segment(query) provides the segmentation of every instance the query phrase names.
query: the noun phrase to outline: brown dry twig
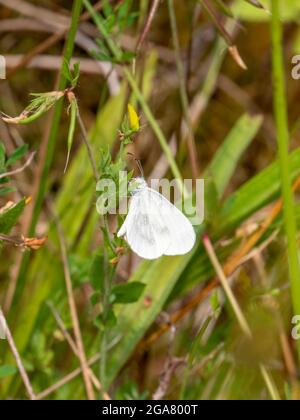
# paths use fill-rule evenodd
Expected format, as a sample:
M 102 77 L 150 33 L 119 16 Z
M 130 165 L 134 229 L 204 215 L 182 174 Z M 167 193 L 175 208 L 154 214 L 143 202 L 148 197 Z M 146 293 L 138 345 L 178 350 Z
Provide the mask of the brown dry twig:
M 32 152 L 25 163 L 20 167 L 14 170 L 10 171 L 0 174 L 0 179 L 7 178 L 5 177 L 10 177 L 14 175 L 18 174 L 25 170 L 31 163 L 36 153 L 37 152 Z
M 71 381 L 82 373 L 82 371 L 81 366 L 68 374 L 57 382 L 37 395 L 36 399 L 40 400 L 45 398 L 59 389 Z M 98 362 L 99 362 L 101 356 L 99 352 L 97 354 L 90 358 L 87 362 L 87 363 L 89 367 L 93 365 Z M 107 349 L 108 351 L 112 348 L 119 342 L 121 337 L 119 335 L 118 337 L 110 343 Z
M 153 0 L 149 14 L 143 29 L 137 42 L 136 49 L 135 47 L 136 55 L 140 52 L 142 45 L 144 42 L 148 34 L 159 5 L 160 1 L 161 0 Z
M 65 239 L 60 221 L 55 214 L 55 220 L 60 243 L 62 261 L 64 270 L 65 280 L 68 298 L 69 307 L 72 321 L 78 356 L 80 362 L 87 396 L 90 401 L 95 399 L 94 391 L 92 386 L 91 379 L 89 373 L 89 368 L 86 357 L 80 327 L 76 306 L 74 297 L 71 277 L 69 267 L 67 253 L 67 249 Z
M 10 243 L 16 246 L 23 247 L 28 249 L 37 250 L 41 248 L 45 243 L 47 241 L 48 237 L 36 238 L 27 238 L 23 236 L 20 238 L 17 237 L 0 234 L 0 241 L 2 241 Z
M 217 15 L 216 11 L 210 2 L 210 0 L 200 0 L 200 1 L 203 5 L 207 11 L 216 27 L 225 41 L 228 47 L 228 50 L 232 57 L 238 65 L 238 66 L 244 70 L 247 70 L 247 67 L 238 50 L 237 46 L 233 44 L 232 38 L 219 18 L 218 13 Z
M 52 313 L 54 318 L 64 337 L 68 343 L 74 354 L 79 358 L 78 350 L 76 344 L 73 339 L 71 335 L 69 333 L 61 317 L 57 310 L 54 308 L 53 304 L 49 302 L 48 305 Z M 89 374 L 93 383 L 95 387 L 99 392 L 103 393 L 103 399 L 106 400 L 111 400 L 111 399 L 108 393 L 104 391 L 102 385 L 91 369 L 89 367 Z
M 28 395 L 31 400 L 35 400 L 36 396 L 34 392 L 28 376 L 18 351 L 11 332 L 8 326 L 7 322 L 1 309 L 0 307 L 0 316 L 4 321 L 5 322 L 1 323 L 5 325 L 5 335 L 15 360 L 21 377 L 25 387 Z
M 168 358 L 163 372 L 160 381 L 159 385 L 157 389 L 154 393 L 152 399 L 155 400 L 162 400 L 166 394 L 171 380 L 174 373 L 179 366 L 185 363 L 185 359 L 183 358 Z

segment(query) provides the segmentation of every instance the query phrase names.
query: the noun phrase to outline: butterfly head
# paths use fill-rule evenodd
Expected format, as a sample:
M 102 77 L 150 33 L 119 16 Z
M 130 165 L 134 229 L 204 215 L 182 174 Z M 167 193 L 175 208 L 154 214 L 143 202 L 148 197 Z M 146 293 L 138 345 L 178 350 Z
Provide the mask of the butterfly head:
M 131 193 L 133 195 L 134 195 L 141 191 L 147 187 L 147 184 L 144 178 L 142 177 L 136 177 L 138 178 L 133 178 L 130 182 L 130 187 L 134 188 L 133 189 Z

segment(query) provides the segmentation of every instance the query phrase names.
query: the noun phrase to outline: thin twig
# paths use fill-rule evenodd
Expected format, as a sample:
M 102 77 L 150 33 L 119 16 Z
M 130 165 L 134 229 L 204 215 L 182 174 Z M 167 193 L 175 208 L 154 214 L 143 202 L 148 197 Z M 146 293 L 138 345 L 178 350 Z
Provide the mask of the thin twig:
M 27 68 L 32 69 L 36 69 L 54 71 L 58 71 L 61 67 L 62 59 L 61 55 L 39 54 L 34 57 L 27 65 Z M 81 74 L 103 75 L 103 72 L 100 68 L 97 62 L 93 59 L 85 58 L 77 56 L 70 59 L 70 68 L 72 68 L 74 64 L 80 62 L 80 70 Z M 12 69 L 19 65 L 23 60 L 24 54 L 13 54 L 9 55 L 5 55 L 7 69 Z M 9 74 L 9 72 L 6 73 Z
M 63 262 L 64 274 L 68 298 L 68 300 L 71 316 L 76 344 L 78 351 L 78 357 L 80 361 L 84 381 L 86 389 L 86 393 L 89 400 L 94 400 L 95 398 L 94 392 L 91 381 L 89 373 L 89 368 L 88 366 L 84 348 L 82 338 L 78 316 L 74 297 L 73 292 L 72 283 L 68 261 L 66 244 L 65 239 L 61 225 L 59 220 L 56 215 L 55 218 L 60 243 L 62 262 Z
M 220 264 L 208 235 L 204 235 L 203 239 L 203 243 L 208 255 L 211 262 L 217 274 L 221 284 L 230 303 L 243 333 L 250 339 L 252 338 L 252 334 L 249 326 L 247 321 L 244 316 L 240 307 L 232 291 L 228 281 Z
M 32 152 L 25 163 L 20 167 L 14 170 L 3 173 L 0 174 L 0 179 L 1 179 L 15 175 L 20 173 L 26 169 L 31 163 L 36 153 L 35 151 L 33 152 Z
M 78 376 L 82 373 L 82 371 L 81 367 L 79 367 L 64 377 L 56 383 L 52 385 L 37 395 L 36 399 L 40 400 L 47 397 L 51 394 L 59 389 Z M 89 368 L 90 367 L 99 361 L 101 357 L 100 353 L 97 353 L 97 354 L 90 358 L 87 363 L 88 363 Z M 118 336 L 111 342 L 107 348 L 107 351 L 114 347 L 120 340 L 121 336 Z
M 48 302 L 48 305 L 62 333 L 69 345 L 75 355 L 79 358 L 79 355 L 78 350 L 76 344 L 71 336 L 68 331 L 60 315 L 51 302 Z M 109 397 L 108 393 L 103 391 L 103 388 L 100 382 L 91 369 L 89 369 L 89 374 L 93 383 L 98 392 L 103 392 L 103 396 L 105 400 L 111 400 L 110 395 Z
M 147 20 L 143 29 L 137 42 L 136 48 L 135 49 L 136 55 L 138 55 L 145 40 L 148 34 L 159 5 L 160 1 L 161 0 L 153 0 L 152 4 Z
M 36 397 L 37 401 L 45 398 L 56 391 L 81 374 L 82 374 L 82 368 L 78 367 L 70 373 L 54 384 L 37 395 Z M 98 362 L 100 358 L 100 354 L 97 354 L 87 361 L 88 366 L 94 365 L 94 364 Z
M 1 309 L 0 307 L 0 316 L 4 321 L 6 331 L 5 332 L 6 337 L 11 350 L 17 365 L 20 375 L 22 379 L 28 395 L 31 400 L 35 400 L 36 396 L 34 392 L 28 376 L 23 364 L 15 343 L 11 332 L 8 326 L 7 322 Z
M 92 168 L 95 181 L 98 182 L 99 178 L 99 176 L 96 163 L 94 158 L 93 151 L 92 149 L 89 141 L 87 132 L 82 119 L 78 107 L 77 117 L 83 140 L 87 150 L 88 155 Z
M 165 365 L 158 387 L 154 393 L 152 399 L 155 400 L 163 400 L 167 392 L 172 376 L 179 366 L 185 363 L 185 359 L 183 358 L 168 358 Z
M 74 354 L 79 358 L 78 350 L 76 344 L 65 326 L 63 321 L 58 312 L 51 303 L 48 303 L 48 305 L 63 335 L 70 346 Z M 100 382 L 96 377 L 91 369 L 89 369 L 89 374 L 94 385 L 97 390 L 100 391 L 102 390 L 102 386 Z M 105 393 L 105 399 L 110 400 L 109 394 Z
M 220 20 L 214 8 L 210 2 L 210 0 L 199 0 L 203 5 L 207 11 L 216 27 L 224 39 L 226 43 L 228 46 L 228 50 L 232 57 L 236 62 L 243 70 L 247 70 L 247 67 L 245 63 L 240 55 L 236 45 L 233 45 L 232 39 L 229 33 L 225 27 Z

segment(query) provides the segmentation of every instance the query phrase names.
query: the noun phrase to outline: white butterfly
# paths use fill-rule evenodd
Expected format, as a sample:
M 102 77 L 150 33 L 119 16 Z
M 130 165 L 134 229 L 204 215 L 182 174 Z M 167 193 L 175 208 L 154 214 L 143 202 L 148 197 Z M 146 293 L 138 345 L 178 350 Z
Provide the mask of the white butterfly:
M 137 188 L 133 191 L 128 214 L 117 235 L 119 237 L 124 236 L 131 248 L 136 254 L 145 259 L 156 259 L 163 255 L 180 255 L 188 253 L 194 247 L 196 236 L 192 225 L 185 215 L 164 197 L 156 191 L 148 187 L 146 181 L 142 178 L 135 178 L 133 181 L 137 184 Z

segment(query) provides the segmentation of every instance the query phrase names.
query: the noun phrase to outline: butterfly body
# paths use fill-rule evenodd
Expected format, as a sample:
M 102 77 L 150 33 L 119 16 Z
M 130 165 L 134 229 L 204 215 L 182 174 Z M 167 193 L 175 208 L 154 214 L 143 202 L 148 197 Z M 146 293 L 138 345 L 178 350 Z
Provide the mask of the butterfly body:
M 128 214 L 118 233 L 118 237 L 124 236 L 133 251 L 142 258 L 149 259 L 156 259 L 163 255 L 180 255 L 185 254 L 191 250 L 195 243 L 195 232 L 190 222 L 183 213 L 164 197 L 159 193 L 149 187 L 143 178 L 137 178 L 133 180 L 137 185 L 134 191 L 133 191 Z

